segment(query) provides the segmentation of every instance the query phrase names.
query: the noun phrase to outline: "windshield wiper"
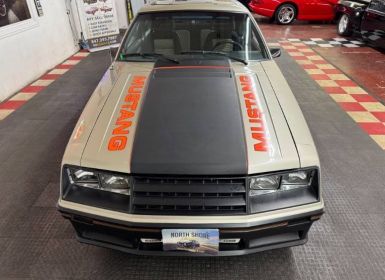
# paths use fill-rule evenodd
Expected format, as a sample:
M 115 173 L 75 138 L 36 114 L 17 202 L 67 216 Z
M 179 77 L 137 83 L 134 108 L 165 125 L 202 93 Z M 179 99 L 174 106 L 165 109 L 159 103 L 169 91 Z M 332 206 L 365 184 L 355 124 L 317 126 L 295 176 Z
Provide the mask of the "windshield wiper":
M 192 51 L 182 52 L 179 54 L 191 54 L 214 55 L 219 55 L 227 57 L 231 59 L 242 63 L 246 65 L 248 65 L 248 63 L 246 60 L 236 57 L 224 52 L 212 51 L 207 51 L 201 50 L 203 51 Z
M 177 60 L 177 59 L 169 57 L 165 55 L 158 53 L 123 53 L 121 54 L 123 58 L 133 57 L 138 56 L 145 58 L 162 58 L 177 64 L 181 63 Z

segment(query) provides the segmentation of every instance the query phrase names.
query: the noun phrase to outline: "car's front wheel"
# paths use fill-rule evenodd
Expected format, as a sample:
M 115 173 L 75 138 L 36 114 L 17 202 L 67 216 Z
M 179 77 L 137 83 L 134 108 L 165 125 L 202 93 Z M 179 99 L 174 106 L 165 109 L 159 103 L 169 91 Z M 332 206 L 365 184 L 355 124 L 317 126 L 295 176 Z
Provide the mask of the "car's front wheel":
M 348 36 L 352 35 L 353 31 L 353 30 L 350 18 L 349 17 L 347 14 L 343 14 L 339 19 L 337 25 L 337 33 L 340 35 L 344 36 Z
M 295 20 L 297 12 L 296 7 L 295 7 L 291 4 L 284 4 L 279 7 L 278 8 L 275 14 L 275 19 L 278 24 L 285 25 L 292 23 Z

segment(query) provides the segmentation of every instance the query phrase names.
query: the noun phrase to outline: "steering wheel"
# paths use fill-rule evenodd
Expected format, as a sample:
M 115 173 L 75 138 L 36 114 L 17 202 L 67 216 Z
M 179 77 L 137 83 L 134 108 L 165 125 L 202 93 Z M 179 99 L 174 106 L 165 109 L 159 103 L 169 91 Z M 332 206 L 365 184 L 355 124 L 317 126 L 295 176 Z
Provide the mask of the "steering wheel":
M 242 44 L 231 39 L 224 39 L 226 40 L 221 40 L 216 43 L 213 48 L 212 51 L 216 51 L 219 46 L 226 44 L 230 44 L 234 46 L 237 46 L 241 49 L 239 50 L 243 50 L 243 48 Z

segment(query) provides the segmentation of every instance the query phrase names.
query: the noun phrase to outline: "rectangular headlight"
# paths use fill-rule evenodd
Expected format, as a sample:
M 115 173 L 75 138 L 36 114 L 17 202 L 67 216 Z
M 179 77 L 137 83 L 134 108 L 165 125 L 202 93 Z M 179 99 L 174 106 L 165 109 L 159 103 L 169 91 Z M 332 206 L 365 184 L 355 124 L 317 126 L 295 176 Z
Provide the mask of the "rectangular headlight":
M 254 177 L 250 178 L 249 189 L 250 187 L 250 194 L 251 196 L 261 194 L 265 194 L 275 192 L 280 186 L 280 176 L 276 175 L 275 175 L 270 176 Z
M 305 171 L 299 171 L 286 174 L 282 176 L 281 189 L 281 190 L 286 191 L 294 189 L 303 187 L 307 187 L 310 185 L 312 177 L 313 172 L 312 170 L 309 170 Z
M 297 170 L 277 172 L 277 173 L 249 177 L 248 181 L 249 205 L 250 213 L 258 213 L 275 210 L 298 206 L 318 202 L 320 197 L 319 174 L 319 169 L 315 167 L 313 168 L 306 168 Z
M 88 188 L 116 193 L 124 195 L 130 195 L 131 189 L 131 177 L 127 176 L 114 175 L 98 171 L 86 169 L 80 168 L 67 168 L 67 172 L 69 179 L 70 183 L 76 186 L 81 187 Z
M 131 181 L 129 177 L 117 176 L 105 174 L 100 174 L 101 188 L 103 190 L 121 194 L 126 195 L 130 195 L 131 185 Z
M 99 182 L 97 174 L 91 171 L 84 170 L 80 169 L 67 169 L 67 173 L 69 177 L 71 184 L 74 184 L 78 186 L 96 189 L 99 189 Z
M 314 170 L 309 169 L 307 170 L 303 170 L 292 172 L 275 175 L 261 176 L 251 177 L 249 181 L 249 195 L 251 196 L 268 194 L 276 192 L 287 191 L 294 190 L 292 189 L 302 188 L 310 186 Z

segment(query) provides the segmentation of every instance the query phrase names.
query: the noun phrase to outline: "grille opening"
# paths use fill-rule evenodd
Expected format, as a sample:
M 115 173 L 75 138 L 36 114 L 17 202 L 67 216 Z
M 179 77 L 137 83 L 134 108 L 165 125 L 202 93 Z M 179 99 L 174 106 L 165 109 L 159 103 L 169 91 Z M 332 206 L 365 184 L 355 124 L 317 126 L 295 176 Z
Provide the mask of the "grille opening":
M 246 199 L 246 182 L 245 178 L 181 178 L 153 177 L 147 178 L 138 176 L 134 178 L 133 194 L 132 198 L 133 208 L 133 213 L 137 214 L 172 215 L 219 215 L 223 214 L 228 215 L 247 214 Z

